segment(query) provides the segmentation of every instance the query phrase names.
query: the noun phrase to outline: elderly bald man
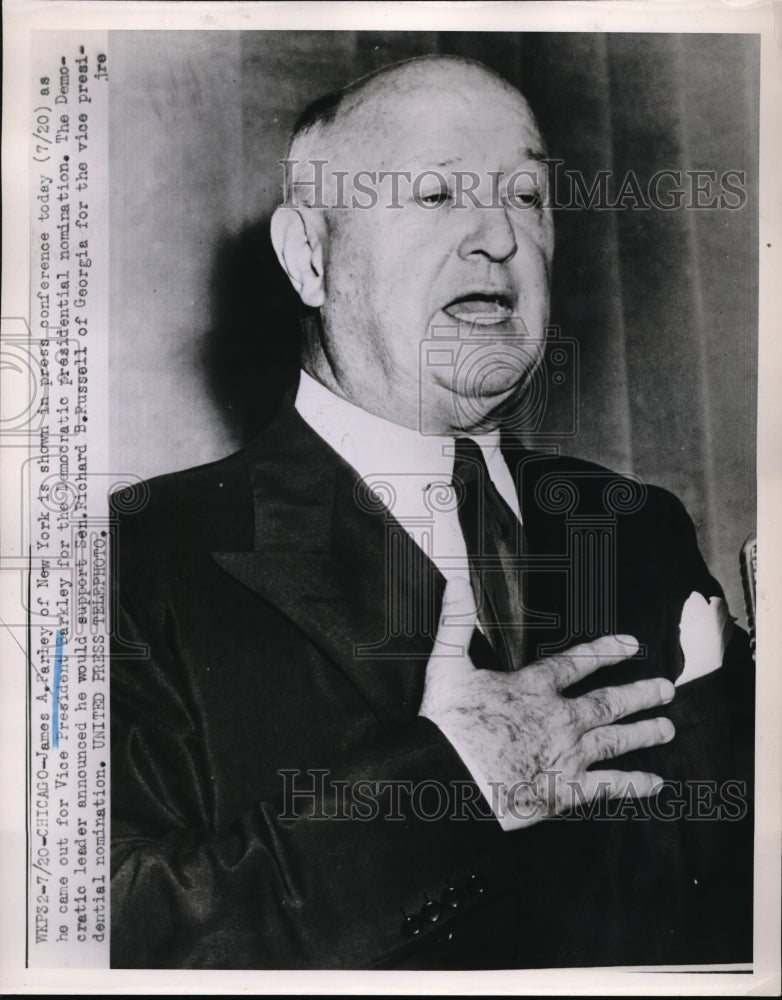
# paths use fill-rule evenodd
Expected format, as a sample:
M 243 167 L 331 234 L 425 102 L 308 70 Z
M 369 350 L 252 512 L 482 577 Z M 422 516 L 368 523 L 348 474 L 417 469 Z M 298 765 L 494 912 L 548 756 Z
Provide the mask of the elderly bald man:
M 745 960 L 751 937 L 751 825 L 739 752 L 746 743 L 746 638 L 727 617 L 721 590 L 702 562 L 690 519 L 672 496 L 585 463 L 525 451 L 514 432 L 526 389 L 542 361 L 554 240 L 543 141 L 522 95 L 491 71 L 463 59 L 435 57 L 393 65 L 313 104 L 297 125 L 286 161 L 286 197 L 272 220 L 272 239 L 282 265 L 307 309 L 299 389 L 249 448 L 218 463 L 154 480 L 144 510 L 122 515 L 114 559 L 119 611 L 112 669 L 113 867 L 112 962 L 114 966 L 443 968 Z M 716 807 L 696 826 L 670 789 L 692 782 L 732 782 L 733 824 Z M 577 576 L 572 511 L 598 522 L 610 554 L 589 567 L 604 574 L 594 590 Z M 685 662 L 678 637 L 684 609 L 699 601 L 714 614 L 711 662 Z

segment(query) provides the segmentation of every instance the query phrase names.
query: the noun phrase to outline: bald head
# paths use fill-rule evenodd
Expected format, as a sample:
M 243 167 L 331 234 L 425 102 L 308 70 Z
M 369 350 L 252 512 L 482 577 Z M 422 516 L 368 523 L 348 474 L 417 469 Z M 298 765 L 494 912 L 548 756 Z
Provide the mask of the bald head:
M 453 115 L 478 121 L 488 104 L 507 113 L 507 128 L 517 127 L 531 157 L 543 158 L 542 142 L 534 115 L 519 91 L 494 71 L 475 61 L 457 56 L 423 56 L 384 67 L 314 101 L 302 114 L 296 124 L 289 144 L 288 161 L 293 166 L 288 178 L 303 201 L 311 205 L 315 196 L 313 182 L 315 175 L 325 179 L 336 171 L 355 172 L 360 169 L 393 169 L 391 162 L 378 162 L 378 143 L 392 145 L 402 150 L 416 144 L 414 140 L 428 137 L 434 140 Z

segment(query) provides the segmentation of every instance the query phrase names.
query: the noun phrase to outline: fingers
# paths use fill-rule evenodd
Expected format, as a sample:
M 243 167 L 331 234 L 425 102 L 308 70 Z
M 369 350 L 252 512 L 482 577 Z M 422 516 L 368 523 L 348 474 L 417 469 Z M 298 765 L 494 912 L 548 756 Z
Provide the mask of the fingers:
M 654 678 L 639 681 L 624 685 L 601 688 L 573 700 L 573 705 L 585 729 L 591 729 L 611 723 L 628 715 L 669 703 L 675 697 L 675 686 L 665 678 Z
M 656 794 L 662 787 L 664 783 L 660 776 L 648 772 L 632 771 L 628 772 L 616 770 L 598 770 L 584 773 L 581 786 L 585 799 L 591 800 L 597 797 L 618 798 L 644 798 Z
M 606 726 L 594 729 L 582 736 L 580 743 L 586 764 L 614 758 L 628 752 L 669 742 L 675 736 L 675 728 L 667 718 L 657 718 L 626 725 Z
M 617 636 L 606 636 L 591 642 L 574 646 L 565 653 L 543 660 L 533 668 L 551 673 L 554 683 L 559 690 L 566 688 L 592 673 L 600 667 L 620 662 L 634 655 L 640 646 L 634 637 L 625 634 Z
M 466 657 L 476 622 L 476 604 L 470 584 L 465 578 L 454 578 L 446 583 L 439 623 L 431 658 L 437 660 L 448 661 L 460 657 Z

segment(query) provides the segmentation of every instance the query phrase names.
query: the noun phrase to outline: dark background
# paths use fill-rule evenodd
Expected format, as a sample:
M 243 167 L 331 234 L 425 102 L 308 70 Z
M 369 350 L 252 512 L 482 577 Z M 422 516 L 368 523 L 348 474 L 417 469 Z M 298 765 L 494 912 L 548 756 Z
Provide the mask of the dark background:
M 659 170 L 745 171 L 747 200 L 742 209 L 557 210 L 552 320 L 579 350 L 552 399 L 543 429 L 553 434 L 573 426 L 573 389 L 579 395 L 577 433 L 552 439 L 565 451 L 666 486 L 681 498 L 696 521 L 702 550 L 726 588 L 733 613 L 744 619 L 737 560 L 740 545 L 755 525 L 755 397 L 757 342 L 757 190 L 759 39 L 753 35 L 545 33 L 371 32 L 175 32 L 112 32 L 111 37 L 111 240 L 112 464 L 115 471 L 147 476 L 207 461 L 237 448 L 270 411 L 291 370 L 296 349 L 295 302 L 268 244 L 268 218 L 279 197 L 285 141 L 297 115 L 311 99 L 381 65 L 421 53 L 461 53 L 496 68 L 528 97 L 553 155 L 591 182 L 598 170 L 612 171 L 611 191 L 631 169 L 645 192 L 649 177 Z

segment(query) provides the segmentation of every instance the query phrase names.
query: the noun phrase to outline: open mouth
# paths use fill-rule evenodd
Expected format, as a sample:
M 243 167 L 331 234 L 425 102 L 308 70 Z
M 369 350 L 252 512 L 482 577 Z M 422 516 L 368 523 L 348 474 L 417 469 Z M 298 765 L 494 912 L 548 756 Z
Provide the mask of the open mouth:
M 513 315 L 513 301 L 510 296 L 503 293 L 485 293 L 477 292 L 458 297 L 444 307 L 443 311 L 448 315 L 458 321 L 484 326 L 489 326 L 507 322 Z

